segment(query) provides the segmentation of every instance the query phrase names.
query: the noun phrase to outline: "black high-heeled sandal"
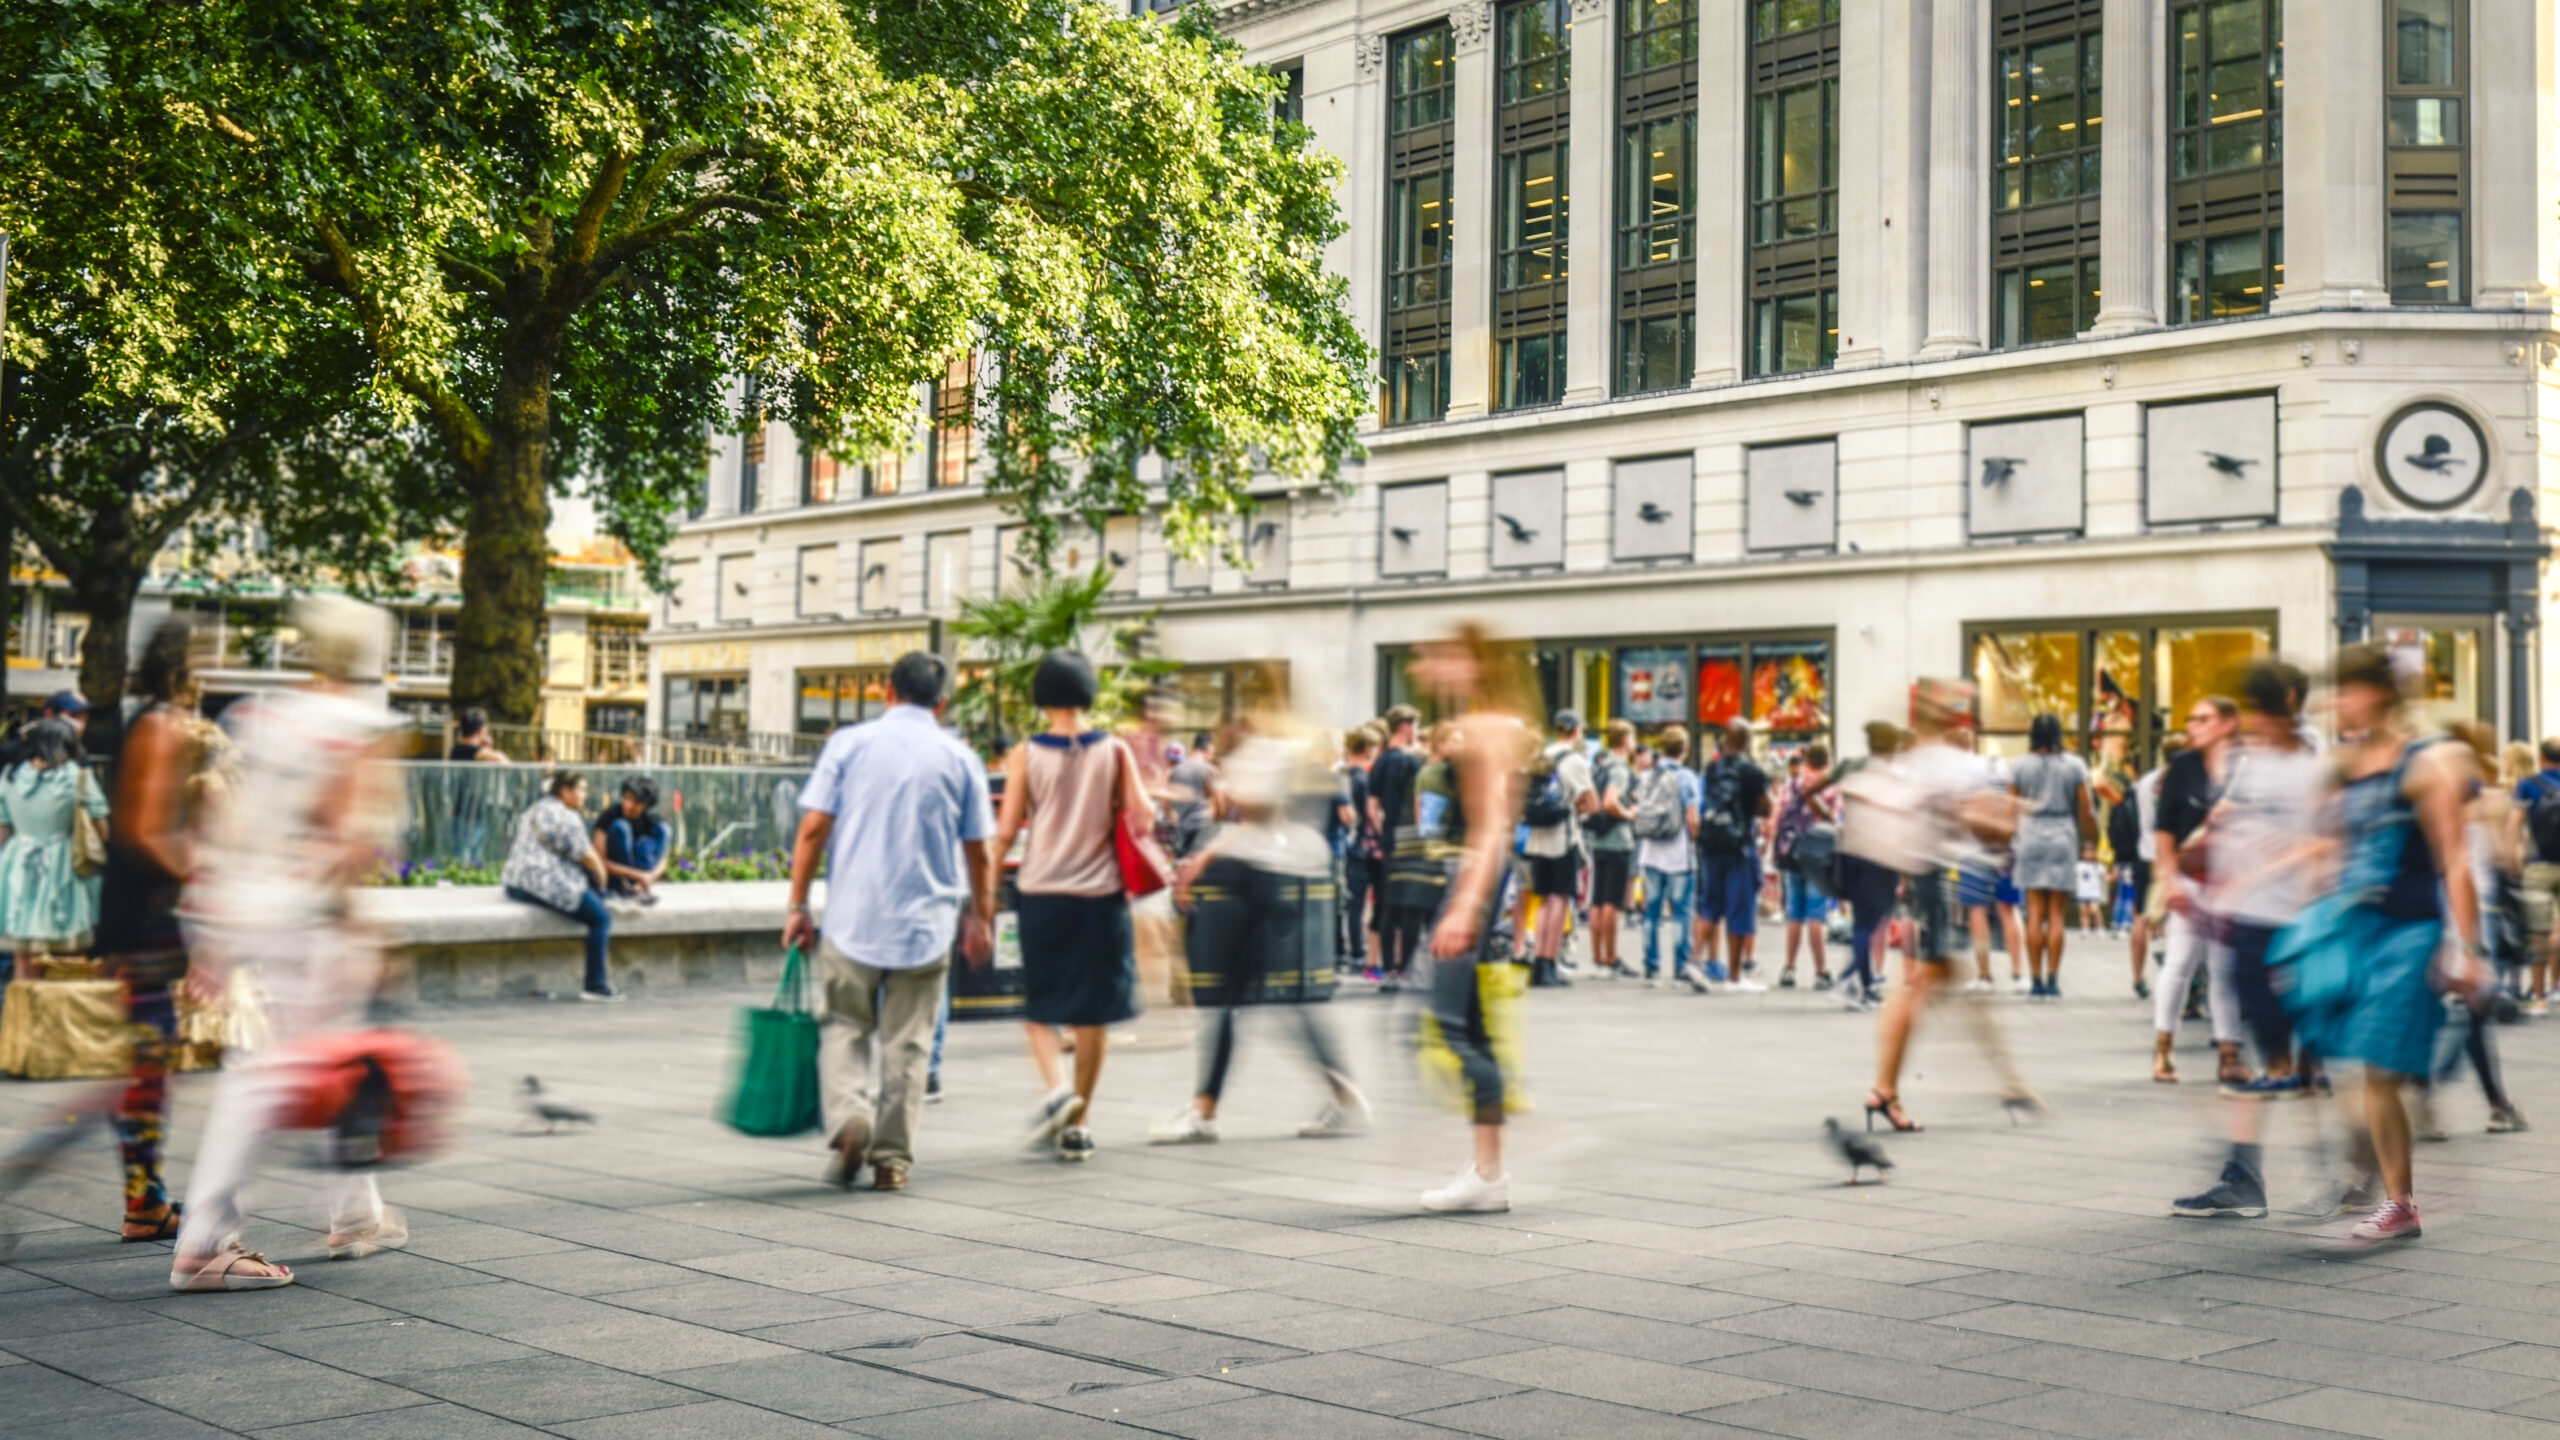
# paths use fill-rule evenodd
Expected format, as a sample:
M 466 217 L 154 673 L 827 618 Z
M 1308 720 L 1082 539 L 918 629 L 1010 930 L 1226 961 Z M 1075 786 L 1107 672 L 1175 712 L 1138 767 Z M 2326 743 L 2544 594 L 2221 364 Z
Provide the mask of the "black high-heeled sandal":
M 1892 1130 L 1905 1133 L 1921 1131 L 1924 1127 L 1912 1121 L 1902 1109 L 1898 1095 L 1888 1096 L 1871 1089 L 1864 1102 L 1867 1130 L 1872 1133 L 1874 1120 L 1879 1113 L 1884 1116 Z

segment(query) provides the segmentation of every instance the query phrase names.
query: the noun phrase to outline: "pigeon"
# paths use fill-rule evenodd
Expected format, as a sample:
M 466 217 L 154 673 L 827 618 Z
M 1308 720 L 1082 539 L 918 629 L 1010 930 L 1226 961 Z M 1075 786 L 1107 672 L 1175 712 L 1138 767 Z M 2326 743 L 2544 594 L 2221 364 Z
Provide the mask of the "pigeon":
M 2222 474 L 2237 478 L 2242 477 L 2246 468 L 2259 463 L 2256 459 L 2237 457 L 2218 452 L 2208 450 L 2202 452 L 2210 468 Z
M 1390 527 L 1389 533 L 1399 544 L 1410 545 L 1417 537 L 1418 532 L 1414 529 L 1405 527 Z
M 1819 494 L 1815 490 L 1791 489 L 1783 492 L 1786 499 L 1797 506 L 1811 508 L 1818 502 Z
M 1539 532 L 1534 528 L 1527 526 L 1517 518 L 1506 513 L 1497 512 L 1496 519 L 1500 521 L 1514 543 L 1525 545 L 1531 544 Z
M 1671 518 L 1671 512 L 1655 502 L 1645 501 L 1640 504 L 1637 513 L 1640 520 L 1648 524 L 1664 523 Z
M 2015 469 L 2027 463 L 2024 459 L 2011 457 L 1988 457 L 1982 460 L 1982 483 L 1986 488 L 2004 483 L 2010 479 Z
M 1852 1178 L 1847 1184 L 1852 1186 L 1859 1185 L 1862 1169 L 1873 1168 L 1879 1172 L 1879 1180 L 1893 1167 L 1881 1144 L 1872 1137 L 1846 1131 L 1835 1118 L 1826 1118 L 1823 1123 L 1829 1145 L 1852 1166 Z
M 2431 473 L 2445 473 L 2466 462 L 2451 453 L 2451 441 L 2443 435 L 2431 434 L 2424 439 L 2421 453 L 2403 456 L 2408 464 Z
M 525 1112 L 525 1122 L 518 1133 L 524 1133 L 537 1123 L 541 1125 L 541 1134 L 553 1134 L 562 1125 L 595 1125 L 595 1118 L 591 1113 L 551 1098 L 536 1076 L 526 1075 L 519 1092 L 519 1104 Z

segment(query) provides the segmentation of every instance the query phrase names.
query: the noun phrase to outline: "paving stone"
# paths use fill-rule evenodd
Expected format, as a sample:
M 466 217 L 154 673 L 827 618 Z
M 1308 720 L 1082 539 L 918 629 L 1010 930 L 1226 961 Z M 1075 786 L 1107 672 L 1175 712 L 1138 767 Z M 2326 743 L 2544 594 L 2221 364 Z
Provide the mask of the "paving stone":
M 1053 1323 L 992 1327 L 980 1332 L 989 1337 L 1168 1375 L 1211 1374 L 1301 1353 L 1294 1347 L 1260 1343 L 1219 1329 L 1208 1321 L 1180 1326 L 1125 1314 L 1085 1312 L 1059 1318 Z M 1283 1305 L 1279 1310 L 1284 1317 L 1321 1312 L 1321 1306 Z
M 2203 1313 L 2196 1324 L 2235 1333 L 2417 1360 L 2438 1361 L 2497 1347 L 2495 1339 L 2424 1327 L 2376 1322 L 2233 1303 Z M 2560 1326 L 2554 1326 L 2554 1338 L 2560 1338 Z
M 1610 1440 L 1765 1440 L 1765 1431 L 1754 1432 L 1722 1424 L 1544 1390 L 1531 1391 L 1417 1414 L 1411 1420 L 1465 1433 L 1495 1437 L 1499 1440 L 1556 1440 L 1560 1437 L 1606 1437 Z
M 2244 1440 L 2314 1440 L 2331 1433 L 2249 1416 L 2209 1413 L 2166 1404 L 2076 1390 L 2049 1389 L 1968 1410 L 1967 1416 L 2090 1440 Z
M 615 1307 L 731 1330 L 759 1329 L 861 1313 L 864 1307 L 809 1294 L 722 1278 L 698 1278 L 665 1287 L 615 1292 L 604 1298 Z
M 1695 1418 L 1733 1427 L 1721 1433 L 1733 1436 L 1777 1434 L 1807 1440 L 1974 1440 L 2050 1440 L 2051 1431 L 2029 1430 L 1980 1415 L 1929 1411 L 1841 1393 L 1798 1391 L 1709 1411 Z
M 2165 1401 L 2203 1410 L 2234 1411 L 2313 1387 L 2304 1382 L 2213 1368 L 2194 1363 L 2156 1360 L 2127 1354 L 2062 1345 L 2033 1343 L 1965 1359 L 1957 1365 L 1970 1371 L 2133 1398 Z
M 1447 1368 L 1404 1363 L 1355 1352 L 1335 1352 L 1274 1361 L 1235 1369 L 1225 1377 L 1234 1383 L 1382 1415 L 1400 1415 L 1513 1393 L 1524 1386 L 1463 1372 L 1464 1366 Z
M 1143 1423 L 1147 1417 L 1162 1413 L 1189 1409 L 1256 1396 L 1256 1390 L 1203 1376 L 1184 1376 L 1130 1385 L 1103 1386 L 1071 1391 L 1044 1402 L 1053 1407 L 1116 1422 Z
M 2317 1384 L 2398 1396 L 2448 1405 L 2494 1409 L 2560 1389 L 2550 1381 L 2292 1342 L 2270 1343 L 2205 1356 L 2199 1363 Z
M 417 1405 L 426 1398 L 417 1392 L 304 1360 L 282 1358 L 218 1370 L 126 1380 L 117 1387 L 136 1397 L 220 1427 L 244 1429 L 366 1414 Z
M 1685 1364 L 1774 1347 L 1782 1342 L 1723 1331 L 1577 1307 L 1560 1307 L 1479 1321 L 1476 1328 L 1526 1337 L 1550 1345 L 1568 1345 L 1672 1364 Z
M 692 1325 L 655 1316 L 622 1311 L 617 1319 L 562 1328 L 521 1332 L 508 1336 L 528 1346 L 644 1374 L 791 1354 L 791 1348 L 705 1326 Z
M 1962 1410 L 2027 1393 L 2034 1385 L 1970 1371 L 1807 1346 L 1786 1346 L 1705 1362 L 1705 1368 L 1779 1385 L 1823 1390 L 1938 1411 Z
M 1351 1440 L 1448 1440 L 1448 1430 L 1356 1409 L 1346 1409 L 1281 1394 L 1259 1396 L 1152 1415 L 1143 1422 L 1148 1429 L 1197 1440 L 1300 1440 L 1313 1436 Z
M 536 1440 L 543 1432 L 499 1417 L 446 1403 L 432 1403 L 350 1417 L 322 1420 L 250 1432 L 262 1440 Z
M 2251 1344 L 2254 1339 L 2243 1316 L 2226 1329 L 2218 1327 L 2226 1311 L 2210 1312 L 2218 1328 L 2210 1329 L 2070 1311 L 2035 1305 L 2013 1304 L 1944 1316 L 1931 1323 L 2028 1340 L 2042 1340 L 2166 1359 L 2190 1359 Z
M 1559 1346 L 1456 1363 L 1451 1369 L 1603 1401 L 1672 1413 L 1683 1413 L 1779 1393 L 1780 1387 L 1712 1369 L 1669 1364 L 1575 1347 Z
M 2248 1408 L 2247 1415 L 2380 1440 L 2443 1440 L 2457 1436 L 2464 1440 L 2560 1440 L 2560 1425 L 2549 1421 L 2350 1390 L 2321 1388 Z
M 886 1368 L 824 1355 L 797 1353 L 661 1373 L 667 1383 L 819 1422 L 833 1423 L 969 1401 L 977 1397 L 971 1392 Z
M 1955 1289 L 1966 1281 L 1947 1281 L 1936 1288 L 1884 1283 L 1824 1271 L 1776 1271 L 1703 1282 L 1707 1288 L 1786 1303 L 1799 1303 L 1901 1319 L 1924 1320 L 1996 1303 L 1977 1293 L 1960 1293 Z M 1975 1281 L 1995 1278 L 1987 1275 L 1972 1277 Z
M 2016 1346 L 2016 1338 L 1973 1333 L 1929 1322 L 1915 1322 L 1801 1305 L 1762 1310 L 1712 1322 L 1714 1329 L 1853 1352 L 1932 1363 L 1950 1362 Z
M 686 1390 L 650 1378 L 562 1356 L 540 1356 L 473 1366 L 394 1374 L 383 1378 L 408 1390 L 536 1426 L 688 1403 L 697 1398 Z
M 1152 1427 L 1158 1417 L 1150 1417 L 1148 1430 L 1013 1400 L 989 1399 L 928 1410 L 905 1412 L 851 1423 L 839 1428 L 881 1440 L 1102 1440 L 1128 1440 L 1162 1432 Z
M 452 1368 L 534 1357 L 542 1352 L 524 1345 L 415 1318 L 401 1318 L 284 1332 L 261 1338 L 270 1348 L 358 1374 L 380 1378 L 400 1373 Z
M 2551 1380 L 2560 1384 L 2560 1348 L 2544 1345 L 2512 1344 L 2457 1357 L 2450 1363 Z
M 1048 1400 L 1083 1388 L 1128 1386 L 1160 1379 L 1156 1374 L 1029 1346 L 999 1344 L 965 1354 L 903 1366 L 913 1373 L 984 1392 L 1026 1400 Z
M 844 1432 L 807 1420 L 722 1399 L 560 1424 L 553 1431 L 574 1440 L 696 1440 L 716 1435 L 723 1440 L 835 1440 Z

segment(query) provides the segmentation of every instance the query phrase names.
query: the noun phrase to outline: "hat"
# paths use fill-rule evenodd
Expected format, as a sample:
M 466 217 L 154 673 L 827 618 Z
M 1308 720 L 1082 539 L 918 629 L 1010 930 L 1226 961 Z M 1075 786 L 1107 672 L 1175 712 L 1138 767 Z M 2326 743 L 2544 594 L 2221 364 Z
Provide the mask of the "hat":
M 1559 734 L 1579 732 L 1583 727 L 1583 722 L 1578 712 L 1570 708 L 1563 708 L 1555 712 L 1551 720 L 1551 731 Z
M 74 715 L 89 713 L 90 706 L 76 691 L 62 690 L 49 697 L 41 708 L 45 711 Z

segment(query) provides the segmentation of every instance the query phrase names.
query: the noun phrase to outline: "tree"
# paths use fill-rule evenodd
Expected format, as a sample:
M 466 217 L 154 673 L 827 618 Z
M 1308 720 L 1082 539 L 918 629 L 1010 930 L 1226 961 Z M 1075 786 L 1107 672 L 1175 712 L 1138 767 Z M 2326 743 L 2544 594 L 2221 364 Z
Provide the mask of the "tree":
M 361 574 L 387 569 L 396 541 L 415 528 L 414 510 L 384 478 L 401 472 L 402 447 L 363 403 L 364 354 L 303 299 L 293 258 L 238 222 L 254 203 L 200 162 L 209 148 L 203 124 L 134 89 L 107 85 L 92 52 L 63 48 L 14 7 L 0 24 L 0 61 L 22 79 L 0 93 L 0 224 L 13 238 L 8 372 L 0 383 L 0 519 L 60 573 L 89 623 L 81 654 L 81 686 L 98 712 L 90 740 L 103 750 L 115 744 L 135 597 L 155 557 L 180 534 L 240 537 L 253 530 L 282 570 L 294 571 L 324 554 L 330 566 Z
M 936 0 L 877 7 L 826 0 L 379 0 L 332 8 L 253 0 L 21 0 L 50 37 L 109 83 L 62 86 L 70 99 L 135 92 L 229 142 L 220 164 L 263 200 L 259 236 L 294 253 L 310 291 L 362 339 L 374 396 L 432 437 L 466 549 L 452 698 L 516 721 L 533 715 L 550 493 L 580 475 L 599 486 L 609 526 L 648 559 L 701 490 L 705 434 L 747 419 L 786 419 L 813 442 L 851 454 L 896 448 L 911 439 L 919 385 L 964 353 L 984 355 L 969 401 L 990 437 L 992 488 L 1022 512 L 1042 553 L 1060 522 L 1159 504 L 1177 547 L 1202 549 L 1259 465 L 1293 476 L 1332 477 L 1368 402 L 1367 357 L 1320 257 L 1339 226 L 1329 199 L 1335 168 L 1273 116 L 1274 83 L 1196 17 L 1169 26 L 1088 0 Z M 1150 450 L 1174 462 L 1159 494 L 1138 485 L 1135 462 Z

